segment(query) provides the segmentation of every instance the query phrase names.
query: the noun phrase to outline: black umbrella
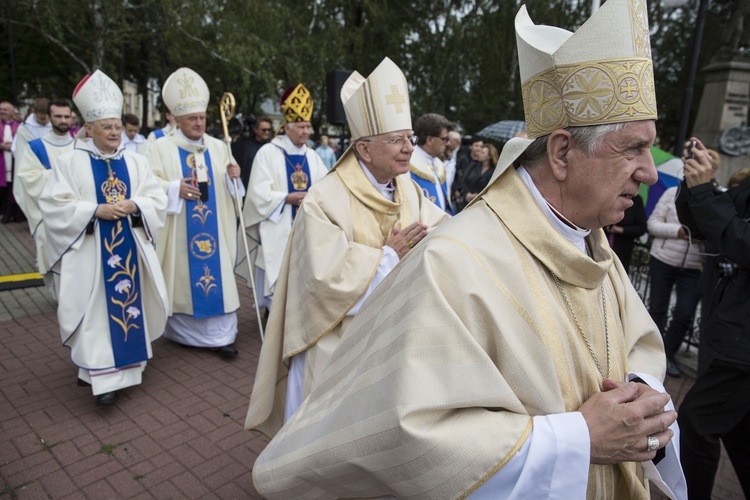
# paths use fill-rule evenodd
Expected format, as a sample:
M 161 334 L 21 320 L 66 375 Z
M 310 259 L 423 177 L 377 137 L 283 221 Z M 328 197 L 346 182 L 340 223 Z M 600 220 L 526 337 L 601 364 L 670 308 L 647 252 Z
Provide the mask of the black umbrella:
M 502 120 L 486 127 L 476 134 L 480 138 L 486 139 L 499 142 L 506 142 L 512 138 L 515 137 L 518 132 L 526 130 L 526 125 L 524 121 L 508 120 Z

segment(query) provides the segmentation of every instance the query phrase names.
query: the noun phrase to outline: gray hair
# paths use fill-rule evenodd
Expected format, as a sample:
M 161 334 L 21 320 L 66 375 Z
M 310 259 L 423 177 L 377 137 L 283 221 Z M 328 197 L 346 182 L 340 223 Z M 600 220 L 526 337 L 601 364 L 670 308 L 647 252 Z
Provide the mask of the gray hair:
M 609 134 L 618 132 L 624 128 L 627 123 L 617 123 L 615 124 L 598 125 L 592 126 L 568 127 L 564 129 L 570 132 L 577 145 L 581 147 L 585 152 L 587 156 L 593 155 L 600 147 L 605 137 Z M 547 142 L 549 138 L 549 134 L 537 138 L 529 145 L 522 155 L 518 158 L 517 163 L 523 165 L 528 168 L 532 168 L 538 165 L 547 153 Z

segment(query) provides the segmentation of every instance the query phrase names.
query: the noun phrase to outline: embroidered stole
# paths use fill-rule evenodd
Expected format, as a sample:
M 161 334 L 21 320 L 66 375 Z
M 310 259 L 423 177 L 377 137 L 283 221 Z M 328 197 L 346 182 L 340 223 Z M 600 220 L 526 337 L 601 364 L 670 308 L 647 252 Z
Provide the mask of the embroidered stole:
M 189 267 L 193 308 L 193 316 L 198 319 L 216 316 L 225 314 L 222 282 L 218 219 L 213 172 L 210 157 L 205 147 L 197 148 L 194 152 L 178 147 L 183 174 L 183 178 L 190 176 L 197 187 L 196 166 L 207 170 L 208 201 L 204 202 L 199 199 L 185 200 Z
M 51 165 L 47 151 L 41 138 L 32 140 L 28 143 L 31 149 L 44 167 L 47 170 L 51 169 Z
M 155 130 L 154 131 L 154 136 L 156 140 L 165 136 L 164 130 L 162 129 L 157 129 Z
M 114 221 L 98 219 L 101 254 L 111 341 L 116 367 L 122 367 L 148 360 L 147 344 L 140 289 L 140 273 L 136 243 L 129 224 L 122 219 Z M 91 161 L 96 189 L 98 204 L 112 204 L 130 198 L 130 181 L 125 158 L 104 160 L 91 157 Z
M 285 158 L 286 164 L 288 188 L 288 193 L 301 192 L 305 192 L 309 190 L 311 177 L 306 155 L 291 155 L 282 149 Z M 292 205 L 292 221 L 296 216 L 298 206 Z
M 454 215 L 454 214 L 447 191 L 445 169 L 439 169 L 419 154 L 414 154 L 409 165 L 409 170 L 411 177 L 419 186 L 422 190 L 424 196 L 435 204 L 439 206 L 438 188 L 435 181 L 439 181 L 439 188 L 442 192 L 446 207 L 442 207 L 449 214 Z

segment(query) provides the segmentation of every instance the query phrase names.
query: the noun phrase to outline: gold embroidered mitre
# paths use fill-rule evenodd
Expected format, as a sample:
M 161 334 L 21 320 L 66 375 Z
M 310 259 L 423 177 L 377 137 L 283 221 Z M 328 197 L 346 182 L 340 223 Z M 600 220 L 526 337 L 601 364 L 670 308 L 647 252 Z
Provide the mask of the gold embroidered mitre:
M 518 13 L 515 22 L 525 115 L 528 137 L 532 139 L 569 126 L 587 126 L 653 119 L 657 117 L 648 23 L 647 5 L 645 0 L 609 0 L 575 33 L 552 26 L 534 25 L 523 5 Z
M 210 94 L 207 84 L 199 74 L 190 68 L 182 67 L 171 74 L 164 83 L 162 87 L 162 99 L 167 108 L 170 110 L 171 114 L 177 117 L 195 113 L 202 113 L 206 111 L 208 105 Z
M 80 81 L 73 93 L 72 98 L 85 123 L 90 123 L 98 120 L 122 117 L 123 95 L 120 89 L 114 81 L 100 70 L 96 70 L 93 74 L 87 75 Z
M 399 130 L 412 130 L 412 124 L 407 81 L 403 73 L 393 61 L 386 57 L 366 79 L 357 72 L 353 72 L 341 88 L 341 97 L 353 141 L 361 137 L 371 136 Z
M 304 121 L 302 122 L 307 122 L 311 121 L 313 110 L 313 101 L 310 92 L 301 83 L 286 90 L 281 98 L 280 105 L 284 118 L 287 123 Z

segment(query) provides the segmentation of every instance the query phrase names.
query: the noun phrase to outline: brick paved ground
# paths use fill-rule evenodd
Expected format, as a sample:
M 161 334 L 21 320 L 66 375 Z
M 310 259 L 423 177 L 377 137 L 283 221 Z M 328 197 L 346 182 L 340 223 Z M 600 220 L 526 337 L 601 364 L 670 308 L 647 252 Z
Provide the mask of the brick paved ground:
M 76 371 L 69 359 L 68 350 L 61 346 L 51 299 L 42 287 L 25 291 L 40 310 L 31 313 L 15 306 L 17 293 L 0 291 L 0 338 L 0 489 L 0 499 L 181 499 L 185 498 L 226 499 L 261 498 L 253 488 L 250 471 L 255 459 L 268 440 L 242 428 L 254 376 L 260 345 L 250 291 L 242 286 L 238 341 L 239 357 L 228 362 L 202 349 L 184 348 L 161 338 L 153 345 L 154 357 L 145 370 L 143 384 L 123 391 L 117 406 L 97 408 L 88 388 L 76 386 Z M 743 498 L 735 473 L 726 458 L 722 459 L 713 498 L 718 500 Z M 33 252 L 33 245 L 23 224 L 0 225 L 0 243 L 17 239 L 15 260 L 25 252 Z M 667 389 L 678 402 L 692 384 L 692 378 L 669 379 Z M 29 264 L 21 259 L 21 267 Z

